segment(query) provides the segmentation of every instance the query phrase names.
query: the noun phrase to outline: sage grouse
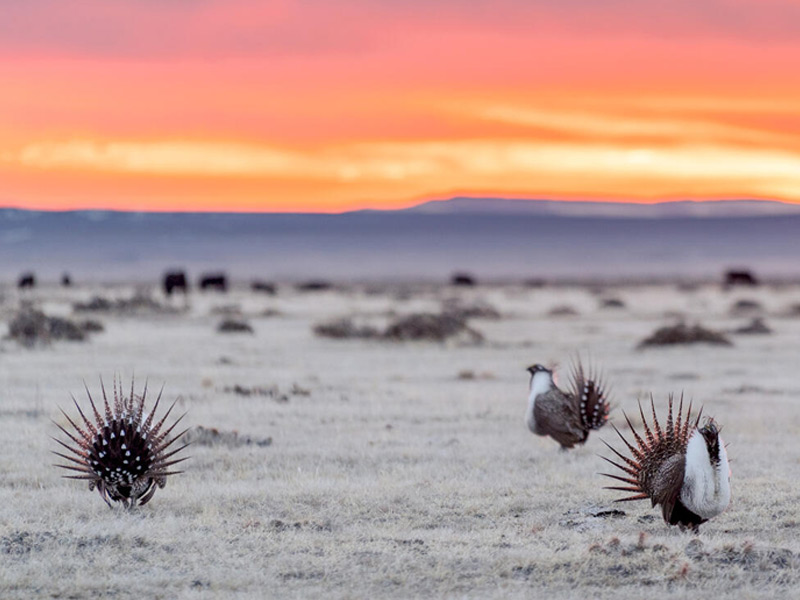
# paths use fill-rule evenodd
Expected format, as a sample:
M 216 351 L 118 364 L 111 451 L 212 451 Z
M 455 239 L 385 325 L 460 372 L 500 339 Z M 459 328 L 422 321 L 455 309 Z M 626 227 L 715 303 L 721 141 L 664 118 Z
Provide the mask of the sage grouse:
M 145 410 L 147 387 L 146 382 L 141 396 L 135 394 L 132 381 L 130 394 L 126 396 L 115 378 L 113 390 L 113 407 L 109 402 L 101 379 L 104 415 L 100 414 L 87 386 L 86 390 L 93 415 L 93 420 L 88 419 L 74 397 L 72 399 L 80 416 L 81 426 L 62 410 L 72 429 L 68 430 L 56 423 L 60 430 L 71 440 L 72 444 L 53 438 L 72 454 L 54 453 L 70 463 L 55 465 L 80 474 L 64 476 L 68 478 L 88 481 L 90 490 L 97 489 L 108 505 L 118 501 L 126 508 L 146 504 L 153 496 L 157 487 L 164 488 L 167 476 L 181 472 L 169 469 L 186 458 L 172 458 L 189 444 L 183 444 L 168 450 L 187 430 L 170 437 L 182 416 L 165 429 L 164 425 L 175 403 L 166 412 L 161 419 L 154 423 L 154 419 L 161 397 L 160 391 L 151 412 Z
M 625 418 L 633 434 L 636 445 L 632 444 L 615 428 L 620 437 L 631 452 L 632 457 L 627 457 L 606 444 L 624 464 L 602 457 L 607 461 L 624 472 L 625 476 L 602 474 L 627 484 L 623 487 L 610 486 L 605 488 L 633 493 L 616 501 L 630 501 L 650 498 L 653 506 L 660 504 L 663 518 L 666 523 L 697 531 L 700 524 L 724 511 L 730 502 L 730 471 L 725 446 L 719 434 L 720 430 L 715 421 L 708 417 L 700 428 L 701 410 L 690 424 L 691 404 L 684 419 L 682 396 L 678 409 L 677 418 L 673 420 L 673 397 L 669 396 L 669 414 L 664 428 L 659 424 L 651 397 L 652 429 L 648 424 L 640 404 L 639 409 L 644 429 L 643 437 L 636 432 L 627 416 Z
M 606 397 L 605 387 L 598 377 L 586 374 L 581 364 L 577 361 L 573 370 L 570 390 L 564 392 L 555 385 L 552 371 L 539 364 L 535 364 L 527 369 L 531 375 L 529 399 L 525 419 L 530 430 L 537 435 L 550 436 L 560 444 L 563 449 L 570 449 L 576 444 L 582 444 L 587 440 L 590 430 L 602 428 L 608 417 L 609 407 Z

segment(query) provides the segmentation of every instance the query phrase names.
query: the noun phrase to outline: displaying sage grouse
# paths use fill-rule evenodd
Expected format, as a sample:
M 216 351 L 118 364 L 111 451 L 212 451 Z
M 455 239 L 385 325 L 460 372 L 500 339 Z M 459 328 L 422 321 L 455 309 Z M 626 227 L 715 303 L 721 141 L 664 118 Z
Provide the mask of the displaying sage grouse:
M 643 437 L 636 432 L 627 416 L 625 418 L 634 436 L 634 446 L 615 428 L 633 456 L 627 457 L 606 444 L 624 464 L 602 457 L 607 461 L 624 472 L 625 476 L 602 474 L 622 482 L 627 486 L 610 486 L 605 488 L 633 493 L 616 501 L 630 501 L 650 498 L 653 506 L 660 504 L 665 523 L 697 531 L 699 525 L 724 511 L 730 502 L 730 471 L 725 446 L 719 434 L 720 430 L 715 421 L 709 417 L 699 428 L 702 409 L 691 423 L 691 403 L 684 419 L 682 396 L 678 409 L 677 418 L 673 419 L 673 397 L 669 396 L 669 415 L 664 428 L 659 424 L 651 397 L 652 428 L 648 425 L 640 403 L 639 408 L 644 430 Z
M 104 415 L 101 415 L 87 388 L 93 420 L 88 419 L 74 397 L 72 399 L 80 416 L 81 426 L 62 410 L 72 429 L 68 430 L 56 423 L 60 430 L 71 440 L 72 444 L 53 438 L 72 454 L 54 453 L 70 463 L 55 466 L 79 473 L 65 478 L 88 481 L 90 490 L 97 489 L 108 505 L 113 506 L 112 502 L 120 502 L 126 508 L 146 504 L 152 497 L 157 487 L 165 487 L 167 477 L 180 472 L 169 469 L 186 458 L 173 458 L 189 444 L 172 446 L 187 430 L 170 437 L 182 416 L 165 428 L 165 424 L 175 402 L 158 421 L 154 422 L 161 396 L 160 391 L 151 411 L 147 412 L 145 407 L 147 390 L 146 382 L 141 396 L 135 394 L 132 381 L 130 393 L 127 397 L 115 378 L 113 390 L 113 407 L 109 402 L 101 379 Z
M 602 428 L 608 417 L 609 407 L 603 382 L 596 376 L 586 374 L 580 362 L 577 362 L 573 369 L 570 390 L 563 391 L 554 384 L 552 371 L 539 364 L 535 364 L 527 369 L 531 376 L 528 406 L 525 419 L 530 430 L 537 435 L 550 436 L 560 444 L 563 449 L 570 449 L 576 444 L 582 444 L 587 440 L 590 430 Z

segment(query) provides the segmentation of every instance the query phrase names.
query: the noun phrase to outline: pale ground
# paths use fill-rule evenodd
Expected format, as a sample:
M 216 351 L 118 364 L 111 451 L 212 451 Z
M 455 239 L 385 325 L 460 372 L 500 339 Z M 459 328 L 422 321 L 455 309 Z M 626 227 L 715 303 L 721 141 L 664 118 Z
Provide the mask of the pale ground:
M 682 598 L 695 589 L 701 597 L 796 598 L 800 592 L 799 438 L 800 427 L 800 318 L 785 317 L 786 308 L 800 301 L 800 286 L 725 292 L 712 285 L 687 293 L 667 285 L 606 289 L 627 303 L 626 309 L 601 309 L 592 289 L 499 287 L 462 291 L 426 288 L 407 299 L 394 293 L 334 292 L 300 294 L 285 285 L 275 299 L 239 290 L 225 296 L 192 294 L 187 315 L 134 317 L 86 315 L 103 321 L 107 329 L 86 343 L 59 342 L 48 348 L 27 350 L 8 340 L 0 342 L 0 598 L 432 597 L 524 598 Z M 602 438 L 619 446 L 611 427 L 593 433 L 585 447 L 562 453 L 551 440 L 533 436 L 524 425 L 529 363 L 559 361 L 563 375 L 575 350 L 603 365 L 613 389 L 615 424 L 651 391 L 662 411 L 669 392 L 685 392 L 723 425 L 733 470 L 731 507 L 694 535 L 666 526 L 649 503 L 612 504 L 615 493 L 605 490 Z M 187 412 L 186 422 L 273 440 L 271 446 L 192 446 L 185 467 L 147 506 L 129 513 L 111 509 L 82 483 L 62 479 L 52 464 L 58 405 L 70 410 L 70 393 L 84 403 L 83 378 L 93 391 L 115 374 L 166 385 L 165 394 Z M 505 314 L 501 321 L 472 320 L 487 339 L 481 346 L 327 340 L 312 335 L 312 324 L 348 313 L 381 322 L 389 311 L 436 310 L 442 297 L 488 300 Z M 733 348 L 698 346 L 636 350 L 635 345 L 676 311 L 713 328 L 732 328 L 748 319 L 728 316 L 729 305 L 741 297 L 761 301 L 774 336 L 735 336 Z M 42 290 L 27 294 L 50 314 L 71 315 L 70 303 L 102 290 Z M 255 329 L 255 335 L 217 334 L 213 306 L 240 305 Z M 233 385 L 280 387 L 289 402 L 223 391 Z M 3 289 L 2 321 L 19 305 L 17 290 Z M 549 309 L 568 303 L 581 313 L 576 317 L 549 317 Z M 102 293 L 127 297 L 132 290 L 118 287 Z M 612 508 L 626 511 L 623 516 L 592 516 Z M 255 317 L 267 308 L 280 310 L 281 316 Z M 310 395 L 290 394 L 293 383 L 310 391 Z M 459 379 L 461 371 L 473 371 L 475 379 Z

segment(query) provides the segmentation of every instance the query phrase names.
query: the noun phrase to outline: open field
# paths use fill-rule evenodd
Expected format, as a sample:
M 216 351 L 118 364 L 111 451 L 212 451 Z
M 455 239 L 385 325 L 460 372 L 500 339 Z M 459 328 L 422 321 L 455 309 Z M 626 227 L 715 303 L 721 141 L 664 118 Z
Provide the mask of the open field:
M 795 598 L 800 588 L 800 453 L 800 318 L 791 307 L 800 303 L 800 285 L 727 291 L 711 285 L 685 291 L 671 285 L 608 288 L 491 286 L 462 289 L 426 286 L 368 287 L 301 293 L 286 285 L 273 298 L 237 288 L 226 295 L 191 293 L 185 311 L 119 314 L 114 311 L 73 314 L 72 304 L 99 294 L 112 298 L 131 298 L 133 288 L 0 289 L 2 321 L 8 322 L 24 299 L 51 315 L 97 319 L 106 328 L 83 342 L 60 342 L 28 349 L 9 339 L 0 342 L 0 598 L 433 597 L 528 598 L 682 598 L 695 589 L 704 597 Z M 603 367 L 613 388 L 611 421 L 619 425 L 651 391 L 662 410 L 669 392 L 684 392 L 720 422 L 731 457 L 733 499 L 728 511 L 701 527 L 699 536 L 667 527 L 649 503 L 613 504 L 616 493 L 605 490 L 602 438 L 620 447 L 610 426 L 592 434 L 584 447 L 563 453 L 552 440 L 534 437 L 524 425 L 529 363 L 560 363 L 563 381 L 575 351 Z M 81 482 L 64 480 L 52 465 L 59 405 L 71 414 L 70 393 L 85 404 L 82 380 L 99 393 L 99 375 L 109 384 L 114 374 L 159 388 L 185 412 L 187 425 L 240 433 L 228 443 L 194 443 L 184 469 L 144 507 L 130 512 L 110 508 Z M 313 335 L 313 325 L 346 315 L 380 328 L 396 314 L 439 310 L 444 300 L 458 297 L 465 305 L 480 299 L 499 310 L 500 319 L 473 318 L 468 322 L 486 338 L 482 344 L 327 339 Z M 636 349 L 642 339 L 679 317 L 720 331 L 742 326 L 758 313 L 775 332 L 770 335 L 731 335 L 732 347 L 700 345 Z M 254 333 L 217 333 L 217 324 L 231 314 L 248 320 Z M 732 315 L 731 306 L 741 299 L 759 303 Z M 550 310 L 566 305 L 578 313 L 552 316 Z M 622 299 L 623 307 L 601 307 L 608 298 Z

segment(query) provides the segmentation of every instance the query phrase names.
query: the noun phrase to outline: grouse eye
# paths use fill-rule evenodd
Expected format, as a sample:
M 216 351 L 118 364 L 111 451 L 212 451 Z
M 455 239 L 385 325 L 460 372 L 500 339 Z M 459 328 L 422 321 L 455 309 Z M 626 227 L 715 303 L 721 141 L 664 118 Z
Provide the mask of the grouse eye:
M 716 423 L 713 419 L 709 418 L 700 430 L 701 434 L 709 441 L 713 441 L 717 438 L 719 431 Z

